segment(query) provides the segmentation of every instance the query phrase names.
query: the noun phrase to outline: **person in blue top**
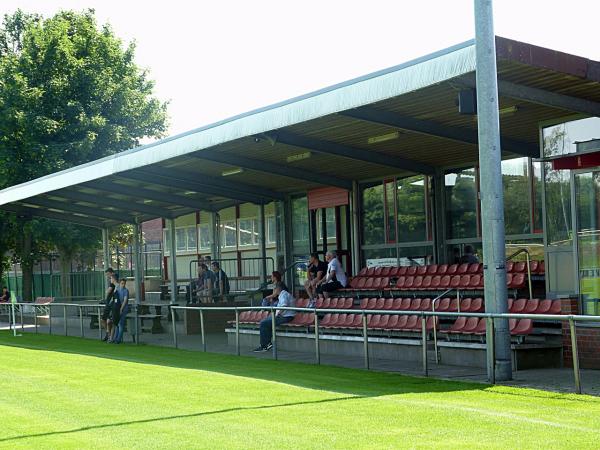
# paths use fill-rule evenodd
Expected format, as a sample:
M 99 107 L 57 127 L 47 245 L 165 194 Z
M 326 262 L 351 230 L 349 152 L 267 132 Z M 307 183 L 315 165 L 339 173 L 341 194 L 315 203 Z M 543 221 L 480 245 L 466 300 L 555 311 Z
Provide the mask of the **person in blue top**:
M 120 309 L 118 314 L 119 318 L 113 343 L 118 344 L 122 342 L 124 330 L 128 313 L 130 309 L 129 304 L 129 292 L 126 286 L 126 279 L 124 278 L 120 280 L 119 285 L 116 289 L 118 295 L 120 300 Z
M 7 287 L 5 285 L 2 289 L 2 294 L 0 297 L 0 303 L 7 303 L 11 301 L 11 294 Z
M 262 320 L 259 325 L 260 333 L 260 346 L 253 350 L 255 352 L 265 352 L 272 349 L 272 325 L 274 319 L 276 326 L 290 322 L 294 317 L 296 312 L 292 310 L 277 310 L 275 313 L 275 317 L 270 316 Z M 295 307 L 295 298 L 288 291 L 283 289 L 283 283 L 277 283 L 273 293 L 278 297 L 278 307 Z

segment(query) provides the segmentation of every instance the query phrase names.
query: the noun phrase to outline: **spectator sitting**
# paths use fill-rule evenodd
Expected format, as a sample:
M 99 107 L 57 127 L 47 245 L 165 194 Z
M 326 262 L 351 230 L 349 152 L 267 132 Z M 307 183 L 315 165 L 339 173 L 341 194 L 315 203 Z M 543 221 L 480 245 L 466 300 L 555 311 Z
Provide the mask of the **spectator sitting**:
M 317 293 L 322 294 L 326 297 L 328 297 L 328 293 L 338 290 L 338 289 L 346 287 L 347 283 L 347 278 L 345 272 L 338 259 L 336 252 L 327 251 L 326 258 L 328 264 L 326 276 L 317 284 Z
M 114 343 L 119 344 L 122 342 L 123 335 L 126 321 L 127 315 L 130 309 L 128 301 L 129 299 L 129 292 L 126 287 L 126 279 L 122 278 L 120 281 L 119 286 L 116 290 L 118 294 L 121 304 L 119 314 L 120 318 L 117 324 L 117 328 L 115 337 L 113 340 Z
M 470 245 L 466 245 L 464 249 L 464 253 L 462 257 L 460 259 L 460 263 L 468 263 L 470 264 L 475 263 L 479 263 L 479 261 L 478 257 L 474 254 L 474 250 L 472 246 Z
M 277 306 L 277 301 L 278 297 L 275 294 L 275 289 L 273 289 L 273 293 L 265 297 L 262 301 L 261 306 Z M 288 291 L 287 286 L 283 282 L 281 273 L 278 271 L 274 271 L 272 274 L 271 280 L 274 285 L 281 284 L 284 291 Z
M 11 294 L 7 287 L 3 285 L 2 290 L 2 294 L 0 297 L 0 303 L 7 303 L 11 301 Z
M 202 263 L 199 267 L 199 282 L 200 286 L 196 292 L 197 296 L 200 301 L 203 299 L 207 300 L 208 302 L 212 302 L 213 294 L 215 283 L 215 278 L 213 272 L 211 272 L 206 264 Z
M 219 263 L 216 261 L 212 261 L 211 265 L 214 276 L 215 285 L 213 289 L 215 295 L 219 297 L 224 301 L 226 296 L 229 294 L 230 288 L 228 277 L 226 273 L 221 269 Z
M 255 352 L 264 352 L 272 349 L 272 325 L 274 320 L 276 326 L 289 322 L 295 317 L 295 311 L 287 310 L 276 310 L 274 317 L 272 315 L 262 320 L 259 325 L 260 331 L 260 346 L 253 350 Z M 283 283 L 279 283 L 274 287 L 274 292 L 278 297 L 278 307 L 295 307 L 295 299 L 288 291 L 283 289 L 284 288 Z
M 304 283 L 304 287 L 308 295 L 309 299 L 309 303 L 308 307 L 314 307 L 315 298 L 317 287 L 325 275 L 327 271 L 327 264 L 324 262 L 319 260 L 318 253 L 311 253 L 309 262 L 308 271 L 308 280 Z

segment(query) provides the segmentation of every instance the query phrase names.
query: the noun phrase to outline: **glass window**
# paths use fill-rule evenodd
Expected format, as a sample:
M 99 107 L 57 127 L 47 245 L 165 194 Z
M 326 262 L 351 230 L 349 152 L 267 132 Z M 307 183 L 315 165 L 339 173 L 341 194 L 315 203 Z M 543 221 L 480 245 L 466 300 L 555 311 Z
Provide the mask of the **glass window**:
M 236 247 L 236 235 L 237 237 L 236 222 L 234 221 L 226 221 L 221 224 L 222 232 L 221 231 L 222 239 L 222 246 L 230 248 L 232 247 Z
M 395 200 L 395 195 L 396 185 L 395 180 L 384 181 L 385 209 L 385 216 L 386 234 L 387 242 L 392 243 L 396 242 L 396 221 L 394 220 L 396 215 Z
M 187 250 L 187 229 L 185 228 L 176 228 L 176 247 L 178 252 Z
M 533 205 L 532 209 L 533 213 L 533 221 L 534 233 L 542 233 L 543 229 L 542 194 L 543 186 L 541 170 L 541 162 L 532 162 L 533 178 Z
M 327 239 L 336 239 L 336 229 L 335 212 L 335 208 L 326 208 L 326 217 L 327 235 Z M 322 213 L 323 209 L 318 209 L 316 219 L 317 237 L 317 241 L 320 241 L 322 238 Z
M 275 244 L 276 242 L 276 223 L 275 216 L 267 216 L 266 218 L 267 234 L 267 244 Z
M 168 253 L 171 251 L 171 237 L 170 239 L 171 233 L 170 229 L 164 229 L 164 240 L 165 244 L 164 249 L 165 247 L 165 252 Z
M 303 248 L 309 248 L 309 230 L 308 207 L 307 197 L 302 197 L 300 198 L 292 199 L 292 225 L 293 243 L 294 247 Z
M 447 226 L 447 237 L 450 239 L 477 237 L 477 199 L 476 168 L 470 168 L 459 171 L 450 172 L 445 175 L 446 210 Z
M 399 248 L 399 258 L 400 266 L 419 265 L 427 265 L 433 263 L 433 246 L 420 246 L 418 247 L 403 247 Z
M 520 234 L 530 234 L 530 194 L 528 174 L 528 158 L 524 157 L 502 161 L 501 165 L 503 185 L 504 197 L 505 232 L 507 235 Z
M 546 228 L 549 245 L 561 245 L 568 244 L 572 238 L 571 209 L 571 195 L 569 171 L 563 170 L 552 170 L 552 163 L 545 163 L 545 188 Z
M 395 248 L 384 248 L 380 249 L 363 249 L 363 258 L 364 262 L 363 266 L 369 267 L 380 266 L 397 266 L 397 252 Z
M 240 246 L 252 246 L 258 244 L 258 224 L 256 218 L 252 218 L 248 219 L 239 219 L 239 227 L 238 231 L 239 235 L 239 242 L 238 240 Z
M 398 242 L 404 242 L 423 241 L 427 239 L 427 219 L 426 204 L 427 198 L 425 180 L 425 176 L 417 176 L 397 180 L 397 186 L 398 232 Z
M 385 243 L 384 224 L 384 207 L 383 184 L 364 188 L 362 192 L 362 215 L 363 241 L 364 245 L 381 244 Z
M 199 248 L 202 250 L 209 250 L 211 246 L 210 245 L 210 225 L 208 224 L 202 224 L 200 225 L 199 226 Z
M 187 228 L 187 250 L 190 251 L 196 251 L 197 249 L 197 230 L 196 226 L 191 227 Z
M 543 152 L 545 157 L 564 155 L 576 152 L 576 143 L 600 138 L 600 118 L 596 117 L 593 117 L 584 119 L 572 121 L 544 128 L 543 131 Z

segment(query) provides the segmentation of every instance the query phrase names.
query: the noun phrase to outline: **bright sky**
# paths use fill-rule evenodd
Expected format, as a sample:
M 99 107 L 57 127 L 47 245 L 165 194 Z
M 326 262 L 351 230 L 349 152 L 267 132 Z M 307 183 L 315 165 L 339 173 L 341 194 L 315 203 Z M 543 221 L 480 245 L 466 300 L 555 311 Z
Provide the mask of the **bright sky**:
M 474 38 L 473 0 L 362 0 L 247 1 L 242 0 L 196 1 L 173 0 L 157 2 L 124 0 L 1 0 L 0 14 L 9 13 L 19 8 L 49 16 L 59 10 L 94 8 L 101 23 L 109 22 L 120 37 L 137 42 L 137 63 L 151 70 L 151 78 L 156 79 L 156 93 L 161 99 L 170 100 L 171 134 L 183 132 L 246 111 L 305 93 L 415 58 Z M 495 0 L 495 30 L 498 35 L 600 60 L 600 48 L 596 34 L 600 3 L 596 0 Z

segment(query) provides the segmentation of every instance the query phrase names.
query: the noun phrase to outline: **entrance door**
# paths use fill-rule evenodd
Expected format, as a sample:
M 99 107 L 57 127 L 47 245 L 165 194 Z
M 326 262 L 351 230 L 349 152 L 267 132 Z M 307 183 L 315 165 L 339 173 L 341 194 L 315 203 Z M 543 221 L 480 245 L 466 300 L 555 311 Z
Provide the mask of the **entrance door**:
M 311 219 L 314 225 L 310 228 L 314 231 L 312 235 L 312 246 L 313 250 L 323 255 L 322 260 L 324 260 L 324 254 L 328 251 L 337 250 L 339 260 L 348 274 L 351 269 L 350 234 L 349 211 L 348 205 L 343 205 L 332 207 L 315 209 L 311 211 Z
M 579 289 L 583 314 L 596 315 L 600 313 L 599 305 L 600 301 L 600 171 L 574 173 L 575 184 L 574 182 L 576 206 L 576 229 Z

